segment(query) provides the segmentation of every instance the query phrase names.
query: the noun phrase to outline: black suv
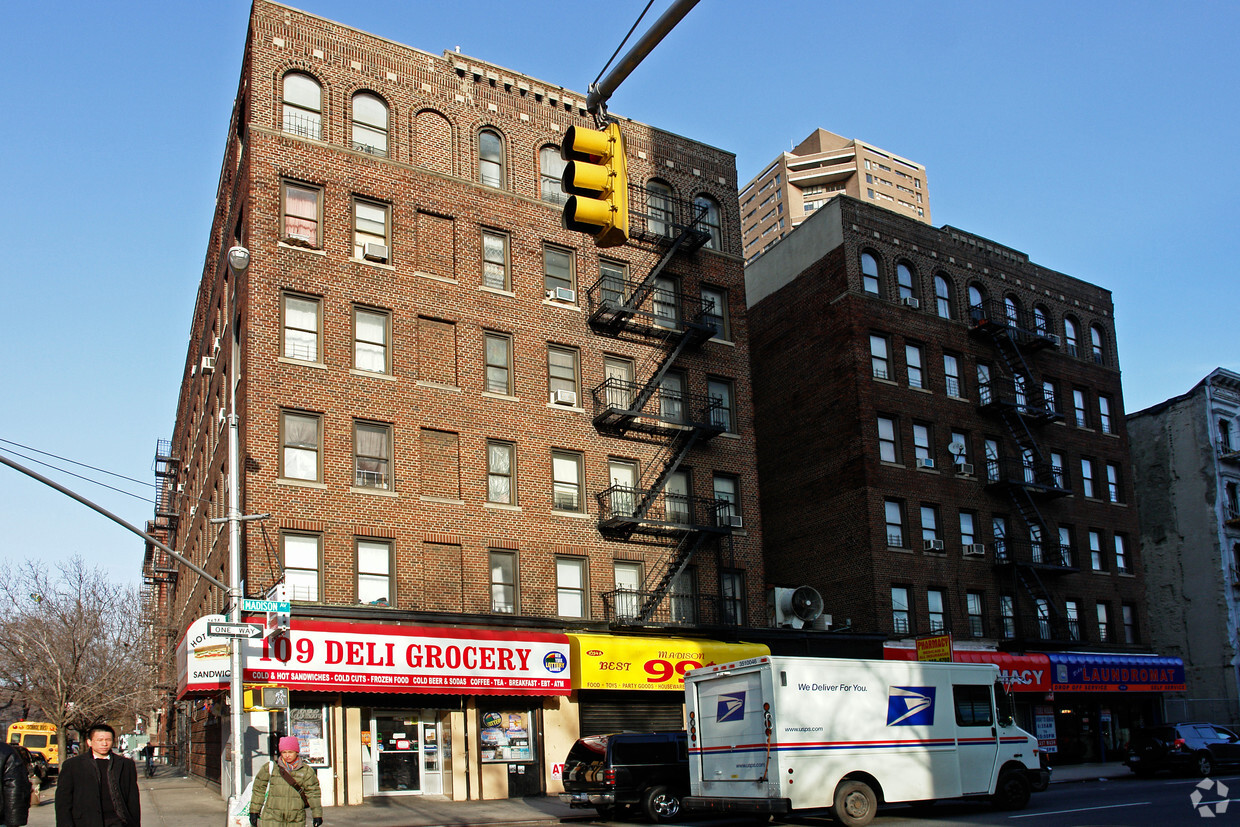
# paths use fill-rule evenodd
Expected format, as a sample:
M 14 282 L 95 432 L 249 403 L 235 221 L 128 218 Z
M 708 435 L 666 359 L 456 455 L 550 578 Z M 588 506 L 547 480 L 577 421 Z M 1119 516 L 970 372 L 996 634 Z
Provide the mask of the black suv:
M 574 808 L 595 808 L 603 818 L 610 818 L 619 810 L 629 806 L 639 806 L 653 822 L 673 821 L 681 812 L 681 799 L 688 794 L 690 782 L 686 732 L 618 733 L 586 737 L 578 740 L 570 750 L 563 769 L 564 792 L 559 798 Z
M 1147 776 L 1164 769 L 1192 773 L 1207 777 L 1219 766 L 1240 765 L 1240 737 L 1230 730 L 1210 723 L 1191 722 L 1150 727 L 1138 730 L 1131 740 L 1128 755 L 1124 762 L 1137 775 Z

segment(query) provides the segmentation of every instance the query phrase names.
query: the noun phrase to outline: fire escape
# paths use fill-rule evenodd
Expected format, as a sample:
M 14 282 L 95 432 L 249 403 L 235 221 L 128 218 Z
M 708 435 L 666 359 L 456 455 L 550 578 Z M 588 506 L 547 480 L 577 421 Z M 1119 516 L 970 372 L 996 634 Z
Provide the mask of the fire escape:
M 1014 634 L 1003 636 L 1045 644 L 1070 640 L 1069 621 L 1061 612 L 1052 583 L 1058 576 L 1079 571 L 1068 547 L 1060 545 L 1057 529 L 1042 513 L 1049 502 L 1069 494 L 1064 469 L 1049 460 L 1038 439 L 1043 427 L 1062 418 L 1031 364 L 1036 352 L 1059 345 L 1058 338 L 1041 324 L 1029 325 L 1023 313 L 1009 300 L 992 299 L 970 307 L 970 335 L 993 344 L 1001 370 L 979 381 L 979 411 L 1001 422 L 1016 451 L 1008 458 L 988 450 L 985 459 L 985 484 L 988 489 L 1008 496 L 1025 527 L 1027 540 L 1007 536 L 995 538 L 995 566 L 1010 577 L 1015 595 L 1026 595 L 1033 611 L 1022 612 L 1017 596 Z
M 174 631 L 169 615 L 173 590 L 177 577 L 176 563 L 166 552 L 148 542 L 143 563 L 143 584 L 140 592 L 141 620 L 151 636 L 157 660 L 174 644 Z M 180 461 L 173 455 L 170 440 L 158 440 L 154 462 L 155 492 L 154 519 L 147 523 L 148 533 L 160 540 L 170 547 L 175 547 L 179 518 L 177 511 L 177 490 Z M 170 681 L 175 680 L 175 675 L 157 671 L 157 675 Z M 172 689 L 169 683 L 161 683 L 160 689 Z
M 659 261 L 643 279 L 629 279 L 620 271 L 606 271 L 588 291 L 589 325 L 595 334 L 652 346 L 648 357 L 633 369 L 631 377 L 611 376 L 592 391 L 594 428 L 604 435 L 661 445 L 659 453 L 643 470 L 636 484 L 618 480 L 597 495 L 600 533 L 611 540 L 659 545 L 667 550 L 639 589 L 625 588 L 603 594 L 607 618 L 616 625 L 735 623 L 722 604 L 694 595 L 673 594 L 667 609 L 659 608 L 696 553 L 728 536 L 740 521 L 727 501 L 693 496 L 688 490 L 671 490 L 667 487 L 689 452 L 726 430 L 720 398 L 688 392 L 680 383 L 669 380 L 669 370 L 682 357 L 714 336 L 722 316 L 711 306 L 685 299 L 675 287 L 676 264 L 705 244 L 710 235 L 697 227 L 703 217 L 692 203 L 630 185 L 630 239 L 661 251 Z

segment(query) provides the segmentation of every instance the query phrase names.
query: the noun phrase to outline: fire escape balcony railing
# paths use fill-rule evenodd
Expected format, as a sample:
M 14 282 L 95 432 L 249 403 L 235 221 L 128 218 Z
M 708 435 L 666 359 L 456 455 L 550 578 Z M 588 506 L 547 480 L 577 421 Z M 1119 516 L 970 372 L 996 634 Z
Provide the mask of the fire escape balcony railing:
M 1020 613 L 1019 615 L 1003 618 L 999 636 L 1001 640 L 1031 644 L 1040 647 L 1054 648 L 1082 642 L 1080 620 L 1063 617 L 1037 614 L 1039 613 Z
M 633 533 L 662 537 L 676 537 L 690 531 L 726 534 L 732 531 L 736 520 L 730 501 L 668 492 L 665 488 L 659 491 L 616 484 L 596 494 L 600 514 L 599 529 L 605 536 L 626 536 Z M 650 500 L 643 513 L 640 503 Z
M 1048 462 L 1035 460 L 1027 461 L 1016 459 L 987 459 L 985 463 L 985 483 L 987 487 L 1022 487 L 1035 497 L 1048 498 L 1065 496 L 1073 493 L 1067 487 L 1067 480 L 1063 469 Z
M 1010 308 L 1001 299 L 990 299 L 969 307 L 969 316 L 972 332 L 989 335 L 995 332 L 1004 332 L 1018 345 L 1031 351 L 1052 347 L 1059 347 L 1061 339 L 1055 334 L 1050 332 L 1045 323 L 1032 319 L 1027 311 Z
M 999 538 L 991 544 L 995 565 L 1001 567 L 1016 565 L 1033 567 L 1044 573 L 1070 573 L 1079 571 L 1074 562 L 1071 548 L 1048 542 L 1036 543 L 1026 540 Z
M 706 208 L 688 199 L 683 199 L 664 192 L 651 192 L 639 183 L 629 183 L 629 235 L 631 240 L 662 245 L 680 241 L 684 250 L 690 252 L 703 246 L 710 238 L 710 234 L 701 224 L 707 213 Z
M 686 335 L 704 342 L 717 333 L 722 324 L 722 316 L 714 312 L 713 304 L 705 308 L 701 302 L 679 294 L 677 290 L 651 285 L 641 281 L 605 274 L 587 289 L 588 322 L 599 332 L 616 337 L 643 340 L 672 341 Z
M 1056 410 L 1053 399 L 1048 399 L 1041 388 L 1026 387 L 1022 390 L 1013 377 L 999 377 L 979 384 L 979 410 L 986 413 L 1002 416 L 1005 410 L 1013 410 L 1031 423 L 1046 424 L 1063 419 L 1063 414 Z
M 658 626 L 679 627 L 702 626 L 722 626 L 735 627 L 741 625 L 739 601 L 722 598 L 714 595 L 669 593 L 662 599 L 649 617 L 642 619 L 643 608 L 656 593 L 644 590 L 618 589 L 601 594 L 604 610 L 604 618 L 612 627 L 635 626 Z
M 1225 462 L 1240 463 L 1240 449 L 1234 447 L 1228 442 L 1223 442 L 1221 439 L 1218 443 L 1218 456 L 1220 460 Z
M 708 438 L 726 430 L 727 425 L 721 399 L 710 395 L 693 393 L 666 387 L 657 387 L 643 399 L 644 384 L 613 377 L 593 389 L 594 425 L 599 432 L 623 434 L 631 430 L 663 438 L 674 436 L 680 430 L 687 428 L 702 430 L 701 436 Z

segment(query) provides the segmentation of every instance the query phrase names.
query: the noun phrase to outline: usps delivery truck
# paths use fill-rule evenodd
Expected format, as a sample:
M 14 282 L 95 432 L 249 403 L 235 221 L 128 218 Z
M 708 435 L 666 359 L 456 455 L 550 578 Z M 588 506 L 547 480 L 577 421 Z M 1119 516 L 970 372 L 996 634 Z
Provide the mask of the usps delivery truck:
M 1020 809 L 1027 804 L 1032 788 L 1042 774 L 1037 739 L 1014 725 L 997 665 L 847 660 L 800 657 L 767 656 L 691 670 L 685 679 L 691 794 L 683 803 L 686 808 L 730 812 L 748 812 L 760 817 L 807 809 L 830 808 L 838 822 L 854 827 L 870 823 L 879 804 L 986 796 L 1003 809 Z

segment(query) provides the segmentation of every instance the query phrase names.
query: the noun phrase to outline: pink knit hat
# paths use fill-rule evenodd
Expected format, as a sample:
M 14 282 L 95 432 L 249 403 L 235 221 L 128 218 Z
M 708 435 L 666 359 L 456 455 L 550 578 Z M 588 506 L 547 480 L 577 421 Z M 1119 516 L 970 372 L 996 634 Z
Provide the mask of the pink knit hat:
M 278 743 L 278 749 L 280 752 L 289 751 L 300 751 L 300 746 L 298 738 L 294 736 L 288 735 L 281 737 Z

